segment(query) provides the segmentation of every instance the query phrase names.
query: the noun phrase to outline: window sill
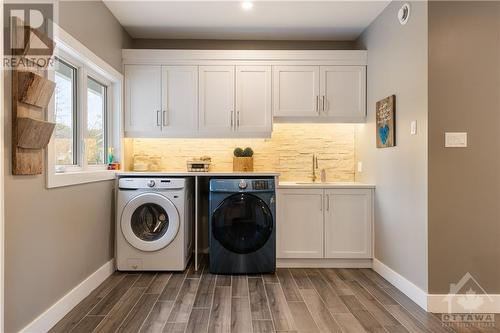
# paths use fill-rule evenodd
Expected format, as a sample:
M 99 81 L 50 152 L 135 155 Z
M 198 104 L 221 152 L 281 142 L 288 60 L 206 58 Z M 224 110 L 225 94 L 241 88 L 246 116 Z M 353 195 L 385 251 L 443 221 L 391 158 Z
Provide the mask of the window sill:
M 94 171 L 83 171 L 77 172 L 55 173 L 48 173 L 47 178 L 47 188 L 54 188 L 75 185 L 96 182 L 110 180 L 114 179 L 116 174 L 117 170 L 98 170 Z

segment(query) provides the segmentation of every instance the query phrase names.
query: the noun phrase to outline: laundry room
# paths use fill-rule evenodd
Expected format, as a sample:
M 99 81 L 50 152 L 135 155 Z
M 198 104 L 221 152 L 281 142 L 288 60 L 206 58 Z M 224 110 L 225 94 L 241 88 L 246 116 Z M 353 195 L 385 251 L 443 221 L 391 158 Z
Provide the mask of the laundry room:
M 5 157 L 0 169 L 0 332 L 120 332 L 247 333 L 270 332 L 498 332 L 500 328 L 500 261 L 498 223 L 499 178 L 498 91 L 500 60 L 500 2 L 361 0 L 291 1 L 255 0 L 150 0 L 23 0 L 2 2 L 2 101 L 0 153 Z M 465 313 L 481 313 L 481 320 L 454 316 Z

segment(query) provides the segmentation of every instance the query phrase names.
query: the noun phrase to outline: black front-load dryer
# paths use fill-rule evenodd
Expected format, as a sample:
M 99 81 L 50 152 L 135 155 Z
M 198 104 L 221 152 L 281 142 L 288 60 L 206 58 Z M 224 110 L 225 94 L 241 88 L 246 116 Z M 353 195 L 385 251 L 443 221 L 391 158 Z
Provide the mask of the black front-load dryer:
M 210 272 L 216 274 L 237 274 L 270 273 L 275 271 L 276 260 L 275 184 L 273 179 L 211 179 L 209 198 L 210 203 L 209 236 L 209 264 Z

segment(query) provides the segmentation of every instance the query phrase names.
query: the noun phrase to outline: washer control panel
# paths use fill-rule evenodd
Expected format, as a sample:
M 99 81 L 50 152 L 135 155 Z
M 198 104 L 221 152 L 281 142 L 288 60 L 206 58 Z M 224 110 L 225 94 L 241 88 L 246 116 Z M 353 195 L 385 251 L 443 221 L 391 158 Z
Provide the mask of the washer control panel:
M 119 179 L 119 189 L 153 189 L 157 190 L 168 189 L 180 189 L 184 188 L 185 184 L 185 179 L 181 178 L 168 178 L 134 177 L 125 177 Z

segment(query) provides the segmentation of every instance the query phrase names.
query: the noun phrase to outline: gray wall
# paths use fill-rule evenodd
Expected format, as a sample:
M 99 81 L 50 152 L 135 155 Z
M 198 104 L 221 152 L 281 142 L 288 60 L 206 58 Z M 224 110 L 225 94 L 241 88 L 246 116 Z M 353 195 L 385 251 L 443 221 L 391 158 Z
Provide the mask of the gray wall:
M 139 49 L 228 49 L 257 50 L 262 49 L 266 50 L 313 49 L 318 49 L 333 50 L 331 49 L 344 50 L 355 49 L 356 45 L 353 41 L 300 41 L 270 40 L 263 41 L 247 40 L 225 40 L 173 39 L 133 39 L 132 44 L 132 48 Z
M 396 14 L 402 3 L 397 1 L 390 4 L 364 32 L 358 42 L 361 47 L 368 49 L 367 123 L 358 127 L 356 152 L 358 160 L 363 162 L 363 172 L 357 174 L 355 179 L 376 184 L 375 203 L 375 257 L 425 291 L 427 290 L 427 102 L 427 2 L 411 2 L 412 16 L 406 26 L 400 26 Z M 375 132 L 375 105 L 377 101 L 393 94 L 396 94 L 396 148 L 376 149 Z M 418 120 L 418 135 L 411 136 L 409 130 L 411 120 Z
M 500 5 L 497 1 L 485 2 L 471 1 L 441 2 L 431 1 L 429 7 L 429 293 L 449 293 L 449 283 L 456 283 L 466 272 L 470 272 L 488 293 L 500 294 L 500 218 L 499 213 L 500 191 L 500 104 L 499 100 L 500 64 Z M 444 148 L 444 131 L 468 131 L 469 148 Z
M 122 72 L 122 63 L 121 48 L 130 48 L 132 41 L 129 35 L 122 27 L 106 6 L 99 0 L 92 0 L 88 1 L 60 1 L 58 18 L 59 24 L 63 29 L 77 39 L 83 42 L 85 46 L 98 55 L 109 64 L 119 71 Z
M 35 176 L 11 176 L 10 144 L 11 126 L 9 97 L 10 93 L 10 82 L 7 76 L 6 83 L 5 159 L 5 332 L 16 332 L 28 324 L 73 288 L 113 257 L 113 182 L 109 181 L 47 190 L 45 186 L 45 175 Z M 61 3 L 60 26 L 121 72 L 121 45 L 130 43 L 115 19 L 102 2 L 84 2 Z

